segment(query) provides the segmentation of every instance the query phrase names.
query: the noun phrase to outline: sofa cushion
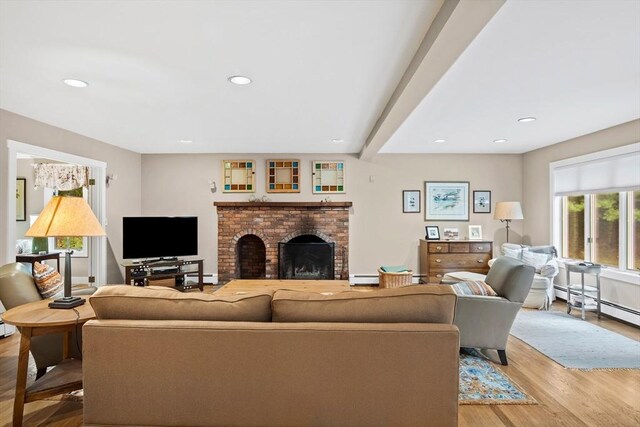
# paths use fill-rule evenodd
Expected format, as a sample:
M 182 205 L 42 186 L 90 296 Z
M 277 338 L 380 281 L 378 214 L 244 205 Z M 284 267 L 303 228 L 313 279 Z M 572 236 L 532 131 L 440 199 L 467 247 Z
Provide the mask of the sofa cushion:
M 497 293 L 486 283 L 482 280 L 467 280 L 465 281 L 459 282 L 452 285 L 454 292 L 458 295 L 472 295 L 493 296 L 497 296 Z
M 53 297 L 58 294 L 62 294 L 64 284 L 61 276 L 58 271 L 51 266 L 37 262 L 35 262 L 33 267 L 34 273 L 34 280 L 39 293 L 44 299 Z
M 432 285 L 414 285 L 396 288 L 389 288 L 368 292 L 350 291 L 329 295 L 307 292 L 280 290 L 275 292 L 272 302 L 272 321 L 277 322 L 322 322 L 367 323 L 439 323 L 452 324 L 455 312 L 456 296 L 450 286 Z
M 245 295 L 219 296 L 212 294 L 177 292 L 171 289 L 153 289 L 125 285 L 103 286 L 89 299 L 98 319 L 159 320 L 203 320 L 226 321 L 271 321 L 271 304 L 272 291 L 262 291 Z

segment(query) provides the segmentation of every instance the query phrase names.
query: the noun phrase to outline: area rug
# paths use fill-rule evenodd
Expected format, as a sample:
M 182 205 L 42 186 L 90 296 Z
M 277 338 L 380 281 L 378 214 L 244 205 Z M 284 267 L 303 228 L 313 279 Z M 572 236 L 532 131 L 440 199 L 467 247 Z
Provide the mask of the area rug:
M 534 348 L 543 354 L 566 368 L 587 370 L 594 369 L 640 369 L 640 342 L 628 338 L 562 312 L 554 311 L 535 311 L 521 310 L 517 316 L 511 330 L 511 334 Z
M 488 360 L 475 351 L 469 353 L 461 352 L 460 358 L 459 405 L 475 405 L 520 404 L 536 404 L 537 402 L 518 387 L 510 378 L 495 367 L 493 362 Z

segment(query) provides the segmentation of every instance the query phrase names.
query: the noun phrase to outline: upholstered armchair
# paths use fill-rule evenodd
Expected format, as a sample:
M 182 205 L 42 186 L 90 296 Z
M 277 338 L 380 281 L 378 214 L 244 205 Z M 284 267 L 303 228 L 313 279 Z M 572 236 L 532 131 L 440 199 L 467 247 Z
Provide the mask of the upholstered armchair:
M 514 258 L 502 256 L 495 260 L 484 280 L 497 294 L 497 296 L 459 295 L 457 301 L 454 323 L 460 330 L 460 347 L 466 347 L 497 350 L 502 364 L 507 366 L 506 346 L 510 330 L 515 318 L 530 290 L 535 271 L 534 267 L 526 264 L 522 261 Z
M 0 267 L 0 301 L 7 310 L 17 306 L 31 302 L 38 301 L 43 299 L 39 293 L 32 275 L 30 265 L 21 263 L 12 263 Z M 63 340 L 62 334 L 50 334 L 31 338 L 31 352 L 38 370 L 37 374 L 38 378 L 46 372 L 46 368 L 57 364 L 62 360 Z M 72 288 L 72 295 L 89 295 L 94 293 L 96 288 L 92 286 L 82 285 Z M 78 350 L 74 348 L 71 356 L 78 359 L 81 355 Z M 75 340 L 75 331 L 73 338 Z M 78 347 L 81 348 L 81 342 Z
M 557 260 L 557 250 L 553 245 L 530 246 L 506 243 L 502 245 L 502 255 L 509 256 L 521 260 L 535 268 L 535 273 L 531 289 L 524 302 L 522 307 L 529 308 L 534 308 L 548 310 L 551 304 L 555 299 L 554 280 L 559 272 L 559 266 Z

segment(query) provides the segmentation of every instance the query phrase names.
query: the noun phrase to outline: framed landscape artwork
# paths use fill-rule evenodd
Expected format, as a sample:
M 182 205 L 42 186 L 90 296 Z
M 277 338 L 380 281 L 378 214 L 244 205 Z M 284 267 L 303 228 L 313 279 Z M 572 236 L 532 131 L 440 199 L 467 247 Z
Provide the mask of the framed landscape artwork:
M 266 161 L 266 178 L 267 182 L 266 191 L 270 193 L 300 193 L 300 185 L 299 181 L 300 175 L 300 163 L 299 159 L 271 159 Z
M 312 192 L 315 194 L 346 193 L 345 178 L 345 165 L 344 161 L 313 161 L 312 176 L 313 181 Z
M 491 213 L 491 191 L 480 190 L 478 191 L 473 191 L 473 213 Z
M 255 192 L 255 160 L 222 160 L 223 178 L 223 192 L 228 193 L 251 193 Z
M 430 221 L 469 221 L 469 182 L 431 182 L 427 181 L 425 184 L 425 220 Z

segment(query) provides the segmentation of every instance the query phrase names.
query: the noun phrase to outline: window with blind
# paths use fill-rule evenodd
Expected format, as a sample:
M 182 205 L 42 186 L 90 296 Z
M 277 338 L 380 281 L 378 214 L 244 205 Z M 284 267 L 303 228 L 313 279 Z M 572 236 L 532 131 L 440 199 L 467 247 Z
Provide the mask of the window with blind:
M 621 270 L 640 271 L 640 265 L 640 194 L 640 143 L 553 163 L 550 166 L 552 192 L 553 196 L 553 228 L 554 244 L 559 247 L 561 256 L 568 259 L 583 260 L 601 264 Z

